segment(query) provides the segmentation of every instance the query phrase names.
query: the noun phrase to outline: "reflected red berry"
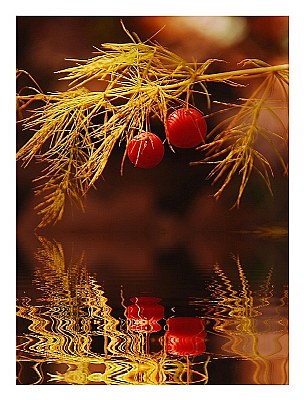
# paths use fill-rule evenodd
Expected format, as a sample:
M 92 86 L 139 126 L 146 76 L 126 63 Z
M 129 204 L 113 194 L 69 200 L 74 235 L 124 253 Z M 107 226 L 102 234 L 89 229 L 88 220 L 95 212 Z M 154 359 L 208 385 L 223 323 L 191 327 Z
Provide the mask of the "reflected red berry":
M 127 153 L 129 160 L 133 163 L 135 167 L 144 168 L 150 168 L 154 167 L 160 163 L 163 158 L 164 154 L 164 146 L 162 142 L 159 137 L 152 133 L 148 132 L 142 132 L 133 138 L 129 143 L 127 147 Z
M 157 303 L 161 300 L 159 298 L 151 297 L 136 297 L 129 300 L 135 304 L 128 305 L 127 310 L 127 317 L 129 321 L 129 327 L 132 331 L 139 332 L 159 332 L 162 328 L 158 321 L 164 318 L 164 307 Z
M 202 354 L 206 351 L 205 336 L 206 338 L 205 324 L 204 320 L 198 317 L 174 317 L 167 320 L 166 347 L 168 353 L 173 355 L 184 356 L 193 356 Z
M 187 109 L 185 108 L 181 108 L 174 111 L 167 117 L 166 124 L 166 133 L 169 143 L 176 147 L 181 148 L 190 148 L 195 147 L 204 142 L 206 136 L 207 130 L 207 125 L 204 116 L 200 112 L 195 109 L 191 108 Z

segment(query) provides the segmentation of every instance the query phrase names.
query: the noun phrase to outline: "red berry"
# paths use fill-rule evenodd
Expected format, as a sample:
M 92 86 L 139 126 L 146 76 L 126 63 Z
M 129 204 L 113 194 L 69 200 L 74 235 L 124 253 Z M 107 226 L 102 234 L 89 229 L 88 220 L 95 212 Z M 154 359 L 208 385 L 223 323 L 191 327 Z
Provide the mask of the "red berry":
M 159 137 L 152 133 L 148 132 L 142 132 L 133 138 L 129 143 L 127 147 L 127 153 L 128 157 L 135 167 L 144 168 L 150 168 L 154 167 L 160 163 L 164 155 L 164 146 L 162 142 Z
M 184 108 L 180 108 L 171 113 L 168 117 L 166 123 L 166 132 L 167 138 L 169 143 L 177 147 L 182 148 L 188 148 L 195 147 L 204 142 L 206 136 L 207 130 L 207 125 L 204 116 L 197 110 L 192 108 L 188 109 Z

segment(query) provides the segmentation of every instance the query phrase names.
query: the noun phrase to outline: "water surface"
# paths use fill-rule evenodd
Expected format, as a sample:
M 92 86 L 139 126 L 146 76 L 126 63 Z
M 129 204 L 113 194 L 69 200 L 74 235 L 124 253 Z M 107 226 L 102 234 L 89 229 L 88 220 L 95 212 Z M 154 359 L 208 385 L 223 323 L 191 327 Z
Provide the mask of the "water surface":
M 105 384 L 109 385 L 130 384 L 184 385 L 191 384 L 288 384 L 288 280 L 287 237 L 284 229 L 273 228 L 272 230 L 258 229 L 252 232 L 231 232 L 227 235 L 214 235 L 208 238 L 196 234 L 171 244 L 166 240 L 160 240 L 162 234 L 140 240 L 138 236 L 106 237 L 102 234 L 64 235 L 59 239 L 43 236 L 19 239 L 17 298 L 17 384 Z M 213 249 L 222 244 L 217 254 Z

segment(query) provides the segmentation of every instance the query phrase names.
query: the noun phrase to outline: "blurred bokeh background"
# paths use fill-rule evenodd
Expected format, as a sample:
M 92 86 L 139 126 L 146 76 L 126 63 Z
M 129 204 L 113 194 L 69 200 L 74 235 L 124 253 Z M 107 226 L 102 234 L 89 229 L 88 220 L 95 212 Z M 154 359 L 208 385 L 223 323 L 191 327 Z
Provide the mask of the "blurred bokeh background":
M 38 79 L 45 90 L 57 90 L 65 88 L 65 83 L 58 82 L 58 77 L 53 72 L 71 65 L 64 60 L 68 58 L 88 58 L 92 56 L 93 47 L 108 42 L 126 42 L 130 40 L 121 27 L 120 20 L 122 20 L 129 31 L 134 32 L 144 41 L 155 35 L 154 39 L 172 51 L 190 61 L 195 60 L 202 62 L 209 58 L 223 59 L 231 63 L 231 67 L 235 67 L 236 63 L 246 58 L 258 58 L 270 63 L 279 63 L 287 61 L 288 49 L 288 17 L 257 16 L 243 17 L 199 17 L 168 16 L 118 17 L 46 17 L 17 17 L 17 45 L 18 67 L 25 69 Z
M 92 241 L 92 237 L 102 237 L 100 247 L 107 255 L 107 259 L 115 258 L 115 265 L 123 264 L 125 268 L 152 263 L 152 253 L 159 247 L 170 247 L 183 243 L 186 247 L 190 242 L 193 254 L 202 252 L 212 262 L 231 251 L 231 243 L 235 240 L 226 233 L 241 230 L 250 230 L 260 226 L 287 226 L 288 214 L 288 180 L 274 160 L 273 165 L 275 176 L 273 183 L 274 196 L 270 195 L 262 180 L 254 174 L 245 192 L 240 208 L 229 210 L 235 199 L 235 186 L 228 189 L 221 200 L 215 201 L 211 194 L 216 190 L 206 178 L 211 168 L 204 166 L 188 166 L 189 161 L 201 160 L 201 154 L 193 150 L 181 150 L 173 154 L 167 147 L 165 159 L 158 167 L 151 170 L 139 170 L 126 162 L 123 176 L 120 175 L 120 166 L 123 150 L 118 148 L 114 152 L 105 170 L 104 179 L 88 196 L 86 215 L 67 206 L 63 220 L 58 225 L 45 229 L 61 241 L 75 235 L 81 238 L 84 247 Z M 130 40 L 120 25 L 120 19 L 130 32 L 136 32 L 143 42 L 157 33 L 154 39 L 187 60 L 202 62 L 210 58 L 226 60 L 229 64 L 217 63 L 210 68 L 210 72 L 239 68 L 237 63 L 246 58 L 257 58 L 272 64 L 288 63 L 288 17 L 281 16 L 219 17 L 148 16 L 124 17 L 55 17 L 47 16 L 21 17 L 17 18 L 17 68 L 26 70 L 32 75 L 45 92 L 63 91 L 68 87 L 65 81 L 60 81 L 54 72 L 72 65 L 68 58 L 84 59 L 90 58 L 96 47 L 108 42 L 126 42 Z M 17 228 L 20 252 L 35 246 L 34 228 L 39 220 L 33 208 L 37 201 L 34 197 L 32 180 L 40 174 L 41 165 L 33 164 L 24 169 L 18 164 L 17 175 L 17 195 L 18 215 Z M 246 97 L 251 90 L 250 85 L 242 89 L 213 84 L 208 87 L 213 99 L 221 101 L 232 101 L 240 97 Z M 131 245 L 125 246 L 123 255 L 116 251 L 118 243 L 122 243 L 127 238 L 129 242 L 142 243 L 142 253 L 137 252 L 137 262 Z M 29 132 L 22 132 L 18 125 L 17 143 L 19 148 L 29 136 Z M 201 104 L 202 110 L 206 113 L 205 104 Z M 209 129 L 216 122 L 209 121 Z M 90 257 L 94 259 L 94 253 L 90 251 Z M 252 249 L 247 251 L 250 259 Z

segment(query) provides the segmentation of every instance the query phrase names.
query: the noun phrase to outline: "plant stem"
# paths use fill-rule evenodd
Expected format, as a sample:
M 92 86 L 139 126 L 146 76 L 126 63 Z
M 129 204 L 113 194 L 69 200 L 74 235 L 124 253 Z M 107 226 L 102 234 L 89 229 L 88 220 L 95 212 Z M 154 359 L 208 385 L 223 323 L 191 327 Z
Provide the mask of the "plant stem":
M 231 78 L 237 79 L 252 78 L 265 74 L 277 72 L 287 70 L 289 69 L 289 64 L 282 64 L 280 65 L 263 67 L 259 67 L 243 69 L 229 71 L 217 73 L 209 74 L 197 75 L 194 80 L 192 76 L 183 82 L 184 86 L 193 84 L 195 82 L 204 81 L 202 82 L 213 81 L 227 81 Z M 178 88 L 181 86 L 180 82 L 176 83 L 163 85 L 164 90 L 169 90 Z M 146 91 L 146 87 L 141 90 Z
M 218 81 L 230 79 L 232 77 L 235 79 L 239 78 L 240 79 L 251 77 L 255 75 L 260 75 L 268 73 L 277 72 L 289 69 L 289 64 L 281 64 L 281 65 L 262 67 L 250 68 L 223 72 L 210 74 L 205 74 L 197 76 L 195 80 L 198 81 Z M 152 88 L 141 87 L 137 87 L 123 93 L 125 97 L 132 94 L 135 92 L 144 92 Z M 119 92 L 120 88 L 117 88 L 107 93 L 107 97 L 119 97 Z M 164 89 L 172 89 L 180 87 L 180 83 L 175 83 L 171 84 L 164 85 Z M 34 97 L 37 100 L 45 100 L 48 96 L 43 94 L 39 95 L 36 94 Z M 23 96 L 18 96 L 19 98 L 24 100 L 28 99 L 32 99 L 34 95 L 25 95 Z M 193 83 L 193 78 L 189 78 L 186 82 Z
M 248 78 L 249 75 L 258 75 L 267 73 L 276 72 L 289 69 L 289 64 L 284 64 L 280 65 L 264 67 L 259 67 L 247 69 L 243 69 L 224 72 L 212 74 L 204 74 L 197 77 L 200 80 L 208 81 L 209 80 L 219 80 L 228 79 L 232 77 L 237 78 Z

